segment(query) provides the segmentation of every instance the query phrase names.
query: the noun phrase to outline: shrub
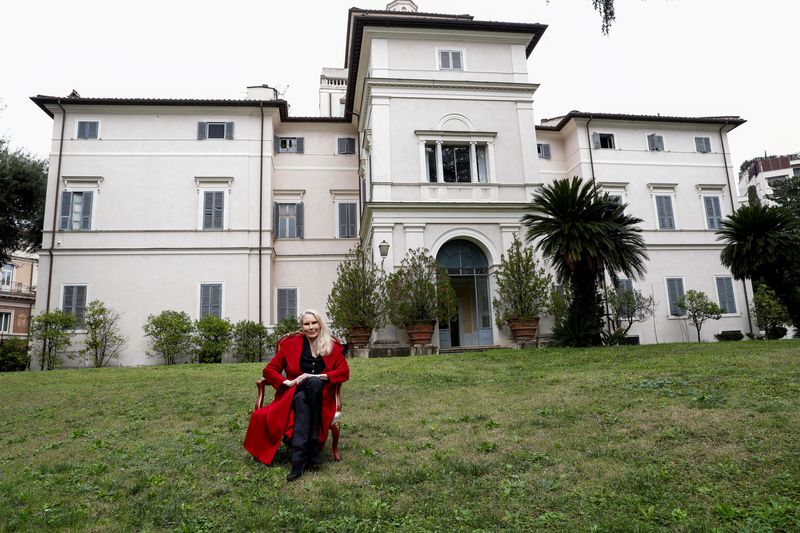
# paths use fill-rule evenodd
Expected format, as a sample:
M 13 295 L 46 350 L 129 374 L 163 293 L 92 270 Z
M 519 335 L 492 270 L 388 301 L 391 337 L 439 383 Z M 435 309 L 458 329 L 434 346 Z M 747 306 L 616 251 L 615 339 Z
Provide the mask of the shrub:
M 714 335 L 715 338 L 719 341 L 739 341 L 744 338 L 744 334 L 739 330 L 726 330 Z
M 298 317 L 287 317 L 280 321 L 269 335 L 267 341 L 267 345 L 270 350 L 274 350 L 279 339 L 283 336 L 287 334 L 300 331 L 301 328 Z
M 383 327 L 385 323 L 385 312 L 383 302 L 381 298 L 383 279 L 382 272 L 359 244 L 349 252 L 345 259 L 337 268 L 337 278 L 327 299 L 328 314 L 335 330 L 349 330 L 355 326 L 360 326 L 375 329 Z
M 771 339 L 779 339 L 786 335 L 787 330 L 784 326 L 792 321 L 787 309 L 780 301 L 775 292 L 765 284 L 761 283 L 758 288 L 753 299 L 752 311 L 756 316 L 758 326 L 765 331 L 766 338 Z
M 212 315 L 208 315 L 195 322 L 195 327 L 196 333 L 194 341 L 196 348 L 196 360 L 200 363 L 221 363 L 225 352 L 230 348 L 231 342 L 231 334 L 232 326 L 230 321 Z
M 772 340 L 776 340 L 781 339 L 787 335 L 788 329 L 782 326 L 774 326 L 765 330 L 766 338 Z
M 700 333 L 703 324 L 707 319 L 718 320 L 721 318 L 722 310 L 717 304 L 709 300 L 707 296 L 704 292 L 689 289 L 677 302 L 678 307 L 684 309 L 686 313 L 686 319 L 691 321 L 697 331 L 697 336 L 698 342 L 701 342 Z
M 188 313 L 166 310 L 157 315 L 149 315 L 143 327 L 145 336 L 149 338 L 151 351 L 146 352 L 149 357 L 161 357 L 163 362 L 168 365 L 174 364 L 180 359 L 190 355 L 192 346 L 192 335 L 194 327 Z
M 268 332 L 265 325 L 249 320 L 243 320 L 238 322 L 234 325 L 232 330 L 233 352 L 236 359 L 241 362 L 257 362 L 262 361 L 268 346 Z
M 512 320 L 518 320 L 529 321 L 540 317 L 541 313 L 546 312 L 549 305 L 552 277 L 539 264 L 534 255 L 533 248 L 524 246 L 515 233 L 514 238 L 507 254 L 502 254 L 500 266 L 494 273 L 497 288 L 496 292 L 497 297 L 492 299 L 495 312 L 495 319 L 498 327 L 502 327 Z
M 85 312 L 84 327 L 87 333 L 84 342 L 84 348 L 81 352 L 86 356 L 90 356 L 94 367 L 103 367 L 113 359 L 117 358 L 127 342 L 127 338 L 120 332 L 119 327 L 120 313 L 108 307 L 101 301 L 93 300 L 88 305 Z
M 58 368 L 63 362 L 64 357 L 70 357 L 65 353 L 71 344 L 70 333 L 76 326 L 76 320 L 74 316 L 59 310 L 55 310 L 41 313 L 31 319 L 30 332 L 30 337 L 39 342 L 42 353 L 40 357 L 40 370 Z
M 0 341 L 0 372 L 21 371 L 26 369 L 29 363 L 28 354 L 28 345 L 25 339 L 15 338 L 7 338 Z

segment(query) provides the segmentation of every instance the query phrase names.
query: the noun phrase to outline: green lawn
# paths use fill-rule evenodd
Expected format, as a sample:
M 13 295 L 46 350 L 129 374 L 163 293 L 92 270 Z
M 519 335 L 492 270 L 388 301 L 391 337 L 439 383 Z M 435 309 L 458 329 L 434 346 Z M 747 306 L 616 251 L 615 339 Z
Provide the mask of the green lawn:
M 578 350 L 556 349 L 351 361 L 352 380 L 343 387 L 344 417 L 341 463 L 329 461 L 294 484 L 286 484 L 286 453 L 280 452 L 277 467 L 268 468 L 252 460 L 241 445 L 262 364 L 157 367 L 0 374 L 0 531 L 55 529 L 104 531 L 119 530 L 239 531 L 250 530 L 424 531 L 527 530 L 594 531 L 709 530 L 800 531 L 800 341 L 665 345 Z

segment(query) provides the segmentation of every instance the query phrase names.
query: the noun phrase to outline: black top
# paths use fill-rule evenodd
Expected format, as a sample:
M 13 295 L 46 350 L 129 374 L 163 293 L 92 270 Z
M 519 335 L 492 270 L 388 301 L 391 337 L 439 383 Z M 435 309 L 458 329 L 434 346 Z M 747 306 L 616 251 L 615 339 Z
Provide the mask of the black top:
M 304 337 L 300 361 L 300 368 L 302 372 L 310 374 L 324 374 L 325 366 L 322 356 L 313 357 L 309 341 L 307 337 Z

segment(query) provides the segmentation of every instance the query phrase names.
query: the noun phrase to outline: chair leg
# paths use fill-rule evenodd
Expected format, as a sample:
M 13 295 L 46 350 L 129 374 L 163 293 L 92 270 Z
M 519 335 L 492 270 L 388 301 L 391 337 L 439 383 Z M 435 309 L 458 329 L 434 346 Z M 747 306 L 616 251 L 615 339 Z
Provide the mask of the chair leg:
M 338 446 L 340 431 L 339 422 L 331 426 L 332 438 L 332 451 L 333 457 L 335 461 L 339 461 L 341 457 Z

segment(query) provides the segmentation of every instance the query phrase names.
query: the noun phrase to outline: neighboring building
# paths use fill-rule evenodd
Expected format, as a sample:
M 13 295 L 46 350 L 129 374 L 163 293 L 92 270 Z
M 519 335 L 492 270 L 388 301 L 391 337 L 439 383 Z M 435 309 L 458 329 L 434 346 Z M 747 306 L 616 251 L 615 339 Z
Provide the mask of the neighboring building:
M 422 14 L 410 0 L 395 0 L 386 11 L 349 10 L 345 69 L 325 69 L 320 82 L 320 117 L 289 117 L 287 104 L 267 86 L 250 87 L 244 100 L 122 99 L 38 96 L 32 99 L 55 120 L 43 247 L 42 267 L 53 283 L 40 289 L 36 309 L 66 308 L 80 317 L 87 302 L 97 297 L 123 313 L 122 327 L 131 339 L 120 364 L 149 364 L 141 327 L 148 315 L 167 309 L 185 311 L 196 319 L 210 313 L 237 321 L 245 318 L 272 324 L 307 307 L 324 311 L 326 298 L 346 251 L 361 240 L 388 272 L 398 267 L 408 248 L 427 247 L 450 272 L 458 297 L 459 319 L 440 328 L 438 342 L 443 346 L 509 345 L 508 332 L 495 326 L 491 306 L 494 283 L 491 274 L 516 233 L 523 231 L 519 220 L 536 189 L 555 178 L 576 175 L 593 178 L 631 204 L 632 213 L 643 218 L 651 257 L 647 280 L 634 284 L 660 301 L 656 319 L 633 331 L 643 342 L 688 340 L 685 322 L 671 315 L 680 292 L 694 287 L 716 297 L 728 311 L 724 319 L 703 329 L 706 339 L 721 329 L 749 330 L 745 289 L 721 265 L 713 230 L 731 200 L 726 133 L 744 121 L 734 117 L 703 118 L 647 117 L 577 113 L 534 127 L 533 96 L 538 86 L 528 81 L 527 60 L 545 30 L 544 25 L 477 21 L 466 15 Z M 404 339 L 404 332 L 389 328 L 378 335 L 383 340 Z M 389 243 L 389 256 L 382 262 L 378 245 Z
M 9 263 L 0 265 L 0 338 L 7 337 L 28 337 L 31 312 L 35 303 L 38 274 L 38 259 L 36 255 L 23 252 L 14 252 Z
M 769 156 L 761 157 L 750 160 L 748 165 L 740 172 L 738 187 L 740 202 L 747 202 L 748 187 L 754 186 L 758 197 L 763 200 L 773 193 L 772 186 L 778 180 L 793 177 L 800 177 L 800 152 L 794 154 L 779 156 Z

